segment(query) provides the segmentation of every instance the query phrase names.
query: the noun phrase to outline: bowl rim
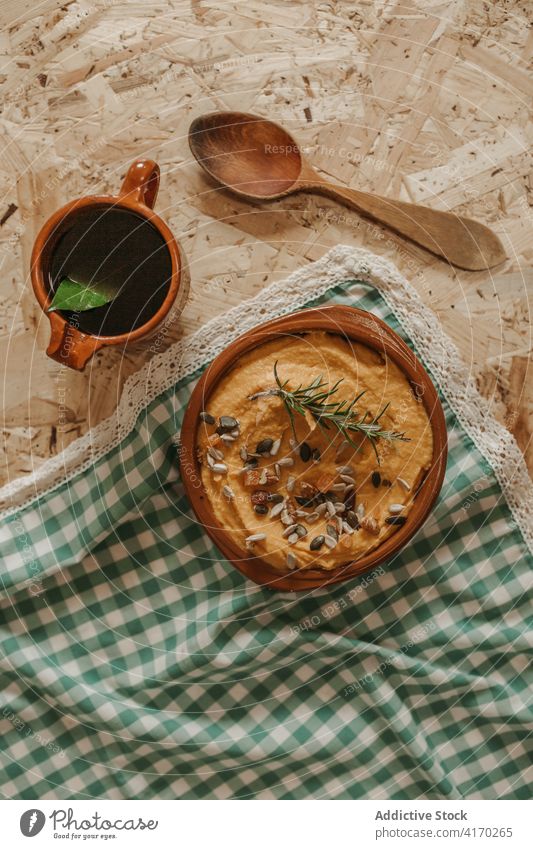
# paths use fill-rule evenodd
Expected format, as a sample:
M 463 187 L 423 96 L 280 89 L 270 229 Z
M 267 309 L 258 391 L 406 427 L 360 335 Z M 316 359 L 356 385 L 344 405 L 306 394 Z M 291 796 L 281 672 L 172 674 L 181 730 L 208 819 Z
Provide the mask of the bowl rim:
M 261 324 L 247 331 L 232 342 L 206 367 L 190 397 L 183 420 L 179 450 L 182 482 L 193 512 L 221 553 L 243 574 L 256 583 L 276 590 L 300 591 L 321 587 L 364 574 L 394 556 L 406 545 L 427 519 L 441 490 L 446 468 L 448 440 L 444 412 L 436 389 L 428 373 L 413 351 L 382 319 L 360 308 L 341 305 L 330 305 L 299 310 Z M 350 561 L 331 570 L 309 569 L 292 572 L 279 572 L 262 558 L 244 551 L 234 542 L 229 533 L 219 526 L 201 481 L 200 462 L 196 448 L 200 412 L 207 408 L 209 397 L 219 382 L 245 353 L 287 333 L 304 334 L 315 330 L 333 333 L 386 354 L 404 373 L 424 405 L 433 432 L 433 455 L 430 468 L 419 485 L 405 524 L 375 549 L 354 561 Z

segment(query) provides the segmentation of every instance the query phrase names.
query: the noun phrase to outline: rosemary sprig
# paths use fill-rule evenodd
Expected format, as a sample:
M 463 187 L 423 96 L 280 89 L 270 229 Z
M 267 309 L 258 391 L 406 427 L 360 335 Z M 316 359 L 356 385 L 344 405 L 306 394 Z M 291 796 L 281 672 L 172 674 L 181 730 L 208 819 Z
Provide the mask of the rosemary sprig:
M 297 438 L 295 426 L 295 413 L 304 416 L 308 413 L 313 417 L 321 429 L 328 430 L 333 426 L 357 451 L 361 446 L 354 443 L 351 434 L 361 434 L 370 441 L 379 463 L 379 457 L 376 446 L 377 441 L 381 439 L 389 441 L 409 441 L 404 432 L 385 430 L 379 422 L 389 406 L 390 402 L 385 405 L 377 416 L 373 416 L 368 410 L 362 415 L 357 412 L 356 406 L 366 392 L 362 390 L 352 401 L 332 399 L 343 381 L 342 377 L 330 388 L 320 375 L 307 386 L 300 385 L 295 389 L 288 389 L 288 380 L 281 382 L 275 361 L 274 368 L 276 387 L 261 391 L 249 396 L 249 400 L 254 400 L 260 397 L 276 396 L 281 398 L 289 416 L 293 435 Z

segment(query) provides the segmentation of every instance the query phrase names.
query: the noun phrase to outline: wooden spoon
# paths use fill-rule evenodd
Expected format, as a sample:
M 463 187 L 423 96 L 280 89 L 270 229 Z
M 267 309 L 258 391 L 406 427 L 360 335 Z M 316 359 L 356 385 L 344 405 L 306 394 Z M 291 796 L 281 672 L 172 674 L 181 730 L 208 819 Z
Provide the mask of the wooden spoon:
M 434 210 L 417 204 L 408 203 L 336 185 L 323 179 L 302 155 L 300 147 L 282 127 L 266 119 L 250 114 L 234 112 L 214 112 L 195 118 L 189 129 L 189 145 L 194 156 L 207 173 L 225 187 L 248 200 L 273 200 L 301 191 L 310 191 L 332 198 L 385 225 L 460 268 L 475 271 L 491 268 L 507 258 L 499 238 L 486 226 L 476 221 L 451 213 Z

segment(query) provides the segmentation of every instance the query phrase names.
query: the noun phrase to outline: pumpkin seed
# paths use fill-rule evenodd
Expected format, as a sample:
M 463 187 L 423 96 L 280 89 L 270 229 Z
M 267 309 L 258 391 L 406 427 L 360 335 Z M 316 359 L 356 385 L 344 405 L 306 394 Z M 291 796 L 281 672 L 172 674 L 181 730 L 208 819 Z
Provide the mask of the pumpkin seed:
M 307 442 L 303 442 L 300 446 L 299 454 L 300 458 L 303 462 L 308 462 L 311 457 L 311 449 Z
M 405 516 L 394 515 L 396 516 L 391 516 L 386 518 L 385 522 L 390 525 L 395 525 L 400 526 L 404 525 L 407 520 Z
M 262 455 L 269 453 L 274 443 L 273 439 L 269 438 L 265 438 L 258 443 L 256 447 L 256 453 Z
M 358 515 L 352 511 L 348 511 L 346 515 L 346 522 L 354 529 L 358 529 L 360 525 Z
M 312 539 L 309 546 L 311 551 L 318 551 L 323 545 L 325 541 L 324 535 L 318 535 Z

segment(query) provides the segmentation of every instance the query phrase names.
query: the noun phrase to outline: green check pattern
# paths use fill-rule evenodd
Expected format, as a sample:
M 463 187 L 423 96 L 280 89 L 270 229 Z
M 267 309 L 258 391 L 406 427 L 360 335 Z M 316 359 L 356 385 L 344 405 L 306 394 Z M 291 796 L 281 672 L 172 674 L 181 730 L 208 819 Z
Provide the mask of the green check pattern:
M 180 482 L 175 436 L 199 370 L 151 402 L 129 435 L 94 466 L 3 522 L 0 528 L 2 594 L 0 602 L 2 794 L 11 798 L 244 799 L 394 799 L 529 798 L 532 778 L 531 647 L 531 557 L 490 466 L 462 428 L 444 398 L 451 450 L 446 479 L 436 510 L 409 546 L 382 568 L 352 582 L 308 594 L 272 593 L 247 581 L 223 559 L 193 517 Z M 402 329 L 377 291 L 354 281 L 331 289 L 318 303 L 356 304 L 381 316 L 402 336 Z

